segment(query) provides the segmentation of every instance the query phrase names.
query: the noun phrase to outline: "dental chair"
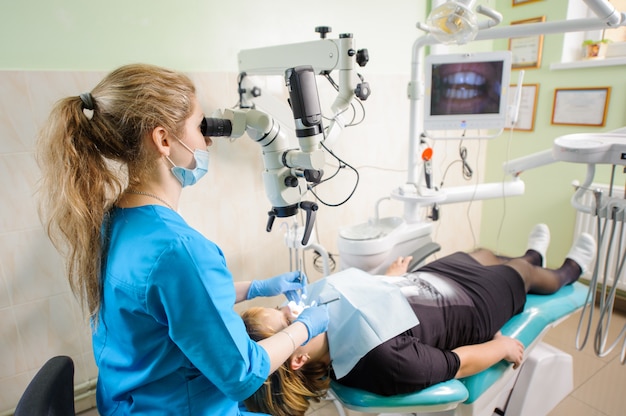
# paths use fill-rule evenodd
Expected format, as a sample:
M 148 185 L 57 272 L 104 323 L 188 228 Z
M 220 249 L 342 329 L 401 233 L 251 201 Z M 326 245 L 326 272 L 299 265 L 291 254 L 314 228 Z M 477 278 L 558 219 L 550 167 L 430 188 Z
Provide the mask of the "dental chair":
M 512 365 L 503 361 L 478 374 L 458 380 L 454 379 L 430 387 L 419 392 L 394 396 L 381 396 L 332 382 L 330 396 L 334 400 L 340 416 L 345 416 L 344 408 L 366 413 L 403 413 L 427 415 L 489 416 L 493 415 L 530 416 L 545 415 L 573 390 L 573 361 L 570 355 L 542 342 L 543 336 L 552 328 L 580 309 L 586 302 L 588 287 L 580 282 L 576 282 L 551 295 L 528 295 L 524 311 L 510 319 L 501 330 L 503 334 L 520 340 L 526 348 L 524 361 L 519 369 L 513 370 Z
M 329 399 L 333 400 L 340 416 L 345 416 L 344 408 L 366 413 L 405 414 L 448 416 L 491 416 L 495 414 L 517 416 L 536 416 L 545 415 L 573 390 L 573 361 L 570 355 L 541 341 L 547 332 L 584 306 L 587 301 L 588 286 L 576 281 L 551 295 L 537 295 L 529 294 L 523 311 L 509 320 L 500 330 L 503 334 L 520 340 L 525 348 L 525 358 L 519 369 L 513 370 L 512 364 L 502 361 L 478 374 L 461 379 L 455 379 L 434 385 L 418 392 L 392 396 L 382 396 L 342 385 L 334 380 L 331 384 Z M 429 256 L 440 250 L 438 243 L 431 242 L 410 253 L 413 259 L 407 270 L 414 270 Z

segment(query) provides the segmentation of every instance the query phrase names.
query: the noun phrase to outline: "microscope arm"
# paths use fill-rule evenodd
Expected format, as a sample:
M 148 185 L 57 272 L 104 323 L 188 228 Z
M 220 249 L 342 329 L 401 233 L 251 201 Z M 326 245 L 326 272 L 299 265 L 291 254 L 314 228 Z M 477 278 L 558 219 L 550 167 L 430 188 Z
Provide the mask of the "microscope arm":
M 348 109 L 355 95 L 364 101 L 370 95 L 369 85 L 365 82 L 359 82 L 355 69 L 355 61 L 361 66 L 365 65 L 369 59 L 366 49 L 355 50 L 352 34 L 340 34 L 339 39 L 328 39 L 324 38 L 314 41 L 244 50 L 240 51 L 238 56 L 239 66 L 239 71 L 248 75 L 283 75 L 286 70 L 305 63 L 313 68 L 314 74 L 325 74 L 338 70 L 338 94 L 331 106 L 331 112 L 330 121 L 325 139 L 326 144 L 330 146 L 336 139 L 345 125 L 341 115 Z M 326 31 L 321 31 L 324 36 Z

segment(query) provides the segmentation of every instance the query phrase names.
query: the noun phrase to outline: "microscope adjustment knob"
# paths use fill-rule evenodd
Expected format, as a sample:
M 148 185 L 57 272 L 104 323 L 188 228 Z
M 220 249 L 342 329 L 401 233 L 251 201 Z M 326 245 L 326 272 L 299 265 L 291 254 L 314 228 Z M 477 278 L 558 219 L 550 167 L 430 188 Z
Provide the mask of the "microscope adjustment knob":
M 355 94 L 359 99 L 363 101 L 367 99 L 370 95 L 371 92 L 369 84 L 370 83 L 364 82 L 360 83 L 359 83 L 355 89 Z
M 360 67 L 364 67 L 369 61 L 369 54 L 367 49 L 360 49 L 359 51 L 358 49 L 356 60 L 358 64 Z
M 286 187 L 294 188 L 298 186 L 299 185 L 298 180 L 298 178 L 292 175 L 290 175 L 286 177 L 285 176 L 284 183 Z
M 326 34 L 332 32 L 332 31 L 331 27 L 327 26 L 319 26 L 315 28 L 315 32 L 320 34 L 320 38 L 323 39 L 327 38 L 326 37 Z

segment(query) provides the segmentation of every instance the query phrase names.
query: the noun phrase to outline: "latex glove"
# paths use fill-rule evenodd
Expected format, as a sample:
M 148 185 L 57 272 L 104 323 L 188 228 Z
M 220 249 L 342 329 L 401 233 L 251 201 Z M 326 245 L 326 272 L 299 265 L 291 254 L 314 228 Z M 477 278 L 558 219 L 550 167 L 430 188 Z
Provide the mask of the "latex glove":
M 308 343 L 310 339 L 328 330 L 329 318 L 327 305 L 321 305 L 319 306 L 315 306 L 309 307 L 303 310 L 294 322 L 301 322 L 306 326 L 308 333 L 308 339 L 301 345 L 304 345 Z
M 300 275 L 299 281 L 300 279 L 301 288 L 299 289 L 286 291 L 284 294 L 287 297 L 288 301 L 292 301 L 296 304 L 302 306 L 306 303 L 307 291 L 306 287 L 308 283 L 307 278 L 305 274 L 299 271 Z
M 301 272 L 297 271 L 295 272 L 287 272 L 269 279 L 252 281 L 248 292 L 247 299 L 249 300 L 258 297 L 269 297 L 285 293 L 285 294 L 290 293 L 292 296 L 304 287 L 306 279 L 301 277 Z M 299 299 L 293 301 L 299 302 L 301 296 L 297 295 Z

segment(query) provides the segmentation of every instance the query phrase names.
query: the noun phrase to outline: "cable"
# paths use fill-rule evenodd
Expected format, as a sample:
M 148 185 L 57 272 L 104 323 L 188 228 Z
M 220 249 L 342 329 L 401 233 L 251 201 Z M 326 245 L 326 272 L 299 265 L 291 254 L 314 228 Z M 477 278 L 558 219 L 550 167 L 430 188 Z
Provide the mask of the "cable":
M 388 172 L 400 173 L 404 173 L 407 172 L 407 168 L 391 168 L 379 166 L 371 165 L 359 165 L 361 166 L 357 166 L 354 168 L 358 170 L 369 169 L 378 170 Z M 327 163 L 327 165 L 331 166 L 336 168 L 337 166 L 331 163 Z
M 449 170 L 454 164 L 458 163 L 462 163 L 462 175 L 464 179 L 469 180 L 473 177 L 473 171 L 467 161 L 467 156 L 468 152 L 466 147 L 462 146 L 463 140 L 461 140 L 459 144 L 459 155 L 460 159 L 455 160 L 449 163 L 445 170 L 440 183 L 440 188 L 442 188 L 444 184 L 445 178 Z
M 307 185 L 307 190 L 321 203 L 326 206 L 331 207 L 337 207 L 342 205 L 348 201 L 354 194 L 358 186 L 359 180 L 359 174 L 358 170 L 353 167 L 349 164 L 337 156 L 321 142 L 321 146 L 340 163 L 340 164 L 336 172 L 330 177 L 315 184 L 311 185 Z M 349 195 L 342 201 L 338 203 L 334 204 L 329 203 L 321 199 L 313 190 L 313 188 L 335 177 L 339 172 L 339 170 L 346 167 L 350 168 L 355 174 L 356 178 L 355 183 L 353 188 Z
M 501 237 L 503 229 L 507 211 L 507 199 L 504 194 L 506 173 L 504 173 L 502 177 L 502 204 L 503 202 L 502 210 L 502 214 L 498 231 L 496 238 L 496 253 L 498 253 L 500 245 Z M 513 133 L 513 127 L 509 127 L 509 138 L 507 143 L 506 162 L 510 161 L 510 150 L 512 141 Z
M 349 123 L 345 124 L 345 127 L 352 127 L 361 124 L 365 120 L 366 114 L 365 108 L 362 102 L 359 98 L 355 96 L 350 103 L 350 107 L 353 113 L 352 119 Z M 328 72 L 322 74 L 336 91 L 339 91 L 339 86 L 334 80 Z M 360 119 L 356 123 L 355 121 L 357 117 L 357 111 L 354 105 L 354 100 L 360 105 L 362 115 Z M 335 115 L 335 117 L 346 112 L 349 109 L 347 108 Z M 322 117 L 327 120 L 332 120 L 328 117 L 324 116 Z M 363 77 L 357 73 L 357 74 L 362 81 Z
M 321 254 L 317 250 L 313 250 L 313 266 L 316 271 L 320 273 L 324 273 L 323 262 L 323 258 Z M 335 259 L 336 254 L 328 253 L 327 252 L 329 260 L 329 271 L 331 272 L 335 271 L 337 265 Z
M 467 210 L 466 211 L 466 215 L 470 229 L 473 241 L 474 247 L 478 246 L 477 245 L 476 236 L 472 223 L 470 215 L 470 211 L 473 204 L 474 200 L 478 187 L 478 178 L 477 178 L 472 196 L 470 199 Z M 478 149 L 476 153 L 476 158 L 477 158 L 476 162 L 478 165 L 478 159 L 480 155 L 480 150 L 482 142 L 479 139 L 478 145 L 479 145 Z M 472 178 L 472 173 L 470 168 L 470 173 L 467 179 Z M 464 148 L 465 150 L 465 154 L 468 151 Z M 467 163 L 465 160 L 464 167 Z M 467 165 L 468 170 L 470 165 Z
M 473 171 L 470 166 L 467 162 L 467 148 L 463 146 L 462 147 L 463 141 L 462 139 L 459 144 L 459 156 L 462 163 L 462 173 L 463 177 L 467 180 L 471 179 L 473 175 Z

